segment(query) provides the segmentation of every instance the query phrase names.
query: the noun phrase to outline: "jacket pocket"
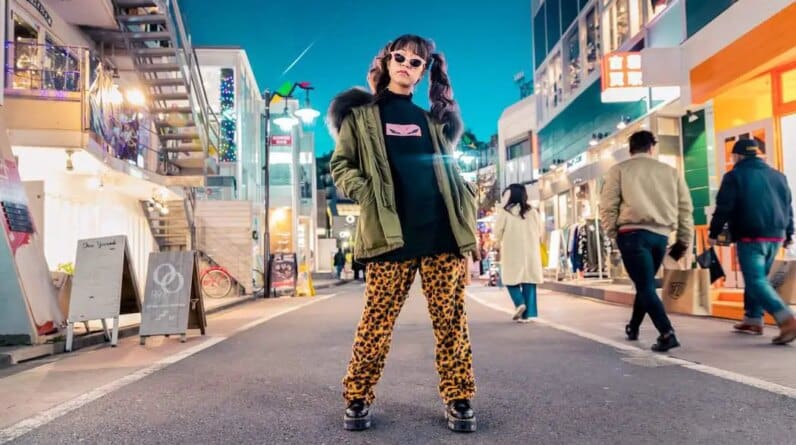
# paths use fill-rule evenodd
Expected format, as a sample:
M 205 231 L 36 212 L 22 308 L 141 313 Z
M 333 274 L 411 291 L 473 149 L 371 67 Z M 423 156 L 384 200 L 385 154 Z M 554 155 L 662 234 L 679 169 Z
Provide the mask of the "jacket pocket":
M 382 203 L 384 207 L 388 209 L 395 210 L 395 191 L 393 186 L 384 184 L 382 187 Z
M 360 215 L 358 223 L 358 243 L 361 243 L 362 249 L 366 251 L 374 248 L 381 238 L 383 238 L 378 210 L 379 206 L 371 189 L 365 194 L 366 198 L 360 205 Z

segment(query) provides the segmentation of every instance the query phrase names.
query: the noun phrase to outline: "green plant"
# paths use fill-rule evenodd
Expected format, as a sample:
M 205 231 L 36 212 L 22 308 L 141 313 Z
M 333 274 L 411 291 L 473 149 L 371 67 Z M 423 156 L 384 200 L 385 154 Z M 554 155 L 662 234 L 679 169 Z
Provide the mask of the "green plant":
M 69 275 L 74 275 L 74 265 L 71 261 L 67 263 L 62 263 L 58 265 L 56 271 L 65 273 Z

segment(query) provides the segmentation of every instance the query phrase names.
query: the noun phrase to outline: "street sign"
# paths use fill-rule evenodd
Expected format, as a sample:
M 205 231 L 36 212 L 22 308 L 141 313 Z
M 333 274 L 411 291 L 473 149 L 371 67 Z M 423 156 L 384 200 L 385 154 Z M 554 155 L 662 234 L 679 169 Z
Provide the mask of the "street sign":
M 73 330 L 74 323 L 101 319 L 107 337 L 106 318 L 113 318 L 114 324 L 110 338 L 112 346 L 116 346 L 118 339 L 119 315 L 140 313 L 141 309 L 139 292 L 125 235 L 99 238 L 85 239 L 78 242 L 72 293 L 67 320 L 68 326 L 67 330 L 66 351 L 72 351 Z
M 292 135 L 272 135 L 270 138 L 270 145 L 275 146 L 292 146 Z
M 170 252 L 154 252 L 150 254 L 140 330 L 141 344 L 145 344 L 147 336 L 181 334 L 181 341 L 185 342 L 187 329 L 199 329 L 202 335 L 205 335 L 206 319 L 198 278 L 196 256 L 194 251 L 174 251 Z

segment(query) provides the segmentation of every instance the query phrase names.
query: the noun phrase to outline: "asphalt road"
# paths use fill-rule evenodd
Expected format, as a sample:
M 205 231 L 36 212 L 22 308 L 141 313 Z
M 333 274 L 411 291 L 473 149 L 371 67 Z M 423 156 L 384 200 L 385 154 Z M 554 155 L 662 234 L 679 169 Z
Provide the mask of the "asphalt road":
M 436 392 L 437 377 L 433 365 L 433 338 L 424 300 L 416 285 L 398 322 L 392 348 L 374 407 L 374 428 L 365 432 L 347 432 L 342 429 L 341 379 L 350 355 L 350 346 L 363 302 L 361 286 L 338 288 L 338 296 L 270 320 L 76 410 L 16 440 L 18 444 L 342 444 L 681 444 L 796 443 L 796 400 L 654 360 L 650 355 L 630 356 L 603 345 L 540 325 L 511 323 L 507 316 L 470 300 L 469 309 L 478 391 L 475 403 L 479 432 L 467 435 L 448 432 L 443 417 L 443 408 Z

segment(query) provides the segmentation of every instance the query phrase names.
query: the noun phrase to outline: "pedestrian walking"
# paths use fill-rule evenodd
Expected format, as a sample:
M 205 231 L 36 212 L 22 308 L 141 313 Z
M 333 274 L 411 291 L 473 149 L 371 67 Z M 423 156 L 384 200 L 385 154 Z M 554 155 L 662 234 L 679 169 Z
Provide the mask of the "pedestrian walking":
M 754 140 L 739 140 L 733 145 L 732 156 L 735 164 L 733 169 L 724 175 L 716 200 L 716 206 L 709 228 L 709 244 L 714 246 L 719 235 L 727 224 L 732 241 L 736 243 L 737 255 L 745 283 L 744 296 L 744 319 L 733 327 L 738 331 L 759 335 L 763 334 L 763 311 L 770 313 L 776 321 L 781 332 L 772 340 L 774 344 L 786 344 L 796 340 L 796 322 L 793 311 L 783 301 L 768 280 L 769 272 L 782 246 L 788 247 L 793 243 L 794 225 L 791 192 L 785 175 L 770 167 L 759 156 L 761 152 L 759 144 Z
M 436 366 L 440 377 L 439 392 L 443 400 L 449 428 L 455 431 L 475 431 L 476 421 L 470 401 L 476 393 L 465 305 L 465 256 L 477 252 L 475 228 L 476 210 L 474 188 L 462 179 L 452 155 L 461 134 L 462 127 L 447 71 L 446 62 L 430 40 L 414 35 L 404 35 L 387 44 L 375 58 L 368 74 L 368 81 L 373 95 L 358 88 L 344 92 L 333 101 L 329 115 L 330 126 L 336 131 L 336 146 L 330 165 L 335 184 L 361 206 L 354 251 L 355 259 L 367 262 L 365 305 L 353 345 L 353 353 L 343 382 L 345 402 L 344 428 L 351 430 L 368 429 L 371 424 L 370 406 L 374 399 L 374 387 L 380 378 L 389 349 L 393 326 L 418 271 L 430 313 L 436 341 Z M 414 88 L 426 73 L 430 74 L 429 112 L 412 103 Z
M 502 279 L 516 308 L 512 319 L 519 322 L 527 322 L 538 315 L 537 302 L 537 285 L 543 283 L 543 272 L 541 256 L 541 218 L 537 210 L 531 207 L 525 187 L 519 184 L 511 184 L 504 190 L 503 205 L 497 211 L 494 233 L 500 247 Z
M 691 245 L 693 237 L 693 207 L 689 190 L 683 178 L 675 169 L 653 158 L 653 150 L 658 141 L 650 131 L 638 131 L 629 137 L 630 159 L 611 168 L 606 176 L 600 200 L 600 210 L 603 228 L 608 237 L 615 239 L 621 253 L 624 265 L 636 288 L 636 294 L 631 319 L 625 328 L 627 339 L 633 341 L 638 339 L 639 330 L 645 314 L 649 315 L 660 335 L 651 349 L 657 352 L 665 352 L 680 345 L 661 300 L 657 294 L 656 274 L 660 267 L 666 254 L 669 236 L 676 231 L 676 241 L 668 253 L 674 260 L 680 260 Z
M 338 248 L 337 252 L 334 256 L 333 263 L 334 261 L 334 265 L 336 272 L 336 278 L 341 281 L 342 278 L 342 273 L 344 269 L 346 262 L 345 254 L 343 253 L 342 249 Z

